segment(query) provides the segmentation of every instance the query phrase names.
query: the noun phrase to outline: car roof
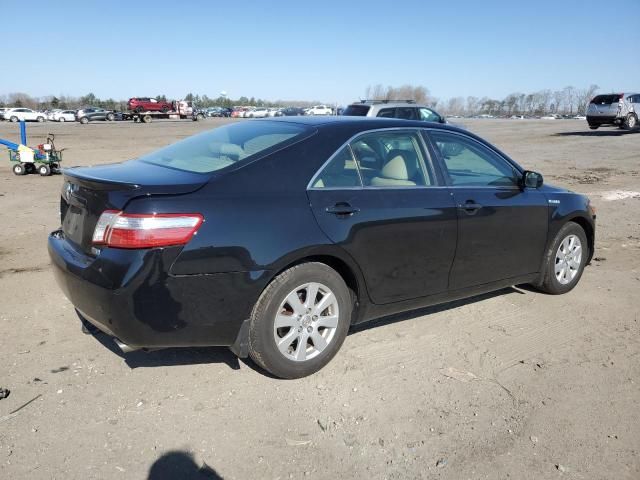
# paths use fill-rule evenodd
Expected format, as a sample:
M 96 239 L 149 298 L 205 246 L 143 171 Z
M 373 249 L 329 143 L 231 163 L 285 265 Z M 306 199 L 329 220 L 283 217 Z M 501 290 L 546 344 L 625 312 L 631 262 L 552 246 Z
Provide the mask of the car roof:
M 404 127 L 423 128 L 427 127 L 455 131 L 460 131 L 468 134 L 469 132 L 450 125 L 420 120 L 407 120 L 392 118 L 371 117 L 357 116 L 305 116 L 301 117 L 280 117 L 254 121 L 284 122 L 300 124 L 319 127 L 326 126 L 337 126 L 342 125 L 349 126 L 353 128 L 360 128 L 363 130 L 381 128 L 400 128 Z

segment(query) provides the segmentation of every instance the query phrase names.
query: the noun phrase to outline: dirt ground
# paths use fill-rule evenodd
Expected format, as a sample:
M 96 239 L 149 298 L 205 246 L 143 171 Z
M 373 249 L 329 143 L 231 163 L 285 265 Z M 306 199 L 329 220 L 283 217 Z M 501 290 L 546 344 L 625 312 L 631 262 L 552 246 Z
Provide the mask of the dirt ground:
M 549 296 L 524 288 L 510 288 L 493 294 L 391 318 L 350 335 L 336 358 L 317 375 L 294 381 L 274 380 L 222 348 L 177 349 L 121 355 L 107 337 L 83 335 L 74 311 L 53 280 L 46 247 L 47 234 L 59 226 L 58 207 L 62 177 L 13 176 L 5 151 L 0 166 L 0 386 L 12 391 L 0 404 L 0 479 L 224 478 L 229 479 L 347 478 L 378 479 L 639 479 L 640 467 L 640 136 L 613 129 L 588 130 L 585 121 L 470 120 L 462 122 L 529 168 L 543 172 L 546 181 L 589 194 L 598 211 L 596 255 L 577 288 L 565 296 Z M 158 122 L 148 125 L 117 123 L 27 125 L 31 144 L 40 143 L 48 131 L 55 132 L 58 147 L 66 147 L 64 165 L 89 165 L 128 159 L 225 121 L 210 119 L 203 122 Z M 0 138 L 18 139 L 17 125 L 1 123 Z

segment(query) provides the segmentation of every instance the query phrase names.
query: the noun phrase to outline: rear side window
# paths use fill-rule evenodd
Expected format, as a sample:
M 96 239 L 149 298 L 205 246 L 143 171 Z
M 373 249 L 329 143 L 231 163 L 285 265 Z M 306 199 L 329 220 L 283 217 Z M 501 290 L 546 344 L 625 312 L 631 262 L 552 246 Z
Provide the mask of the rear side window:
M 619 99 L 620 98 L 618 94 L 608 94 L 604 95 L 598 95 L 592 99 L 591 103 L 594 104 L 602 104 L 609 105 L 613 103 L 618 103 Z
M 370 107 L 366 105 L 350 105 L 344 110 L 343 115 L 348 116 L 367 116 L 367 115 L 369 111 Z
M 327 164 L 313 182 L 312 188 L 337 188 L 360 187 L 361 183 L 357 168 L 349 147 L 344 147 L 334 155 L 333 159 Z
M 290 144 L 314 131 L 311 127 L 281 122 L 249 122 L 227 125 L 186 139 L 139 158 L 140 161 L 197 173 L 211 173 L 225 168 L 259 153 L 275 147 L 283 147 Z
M 425 163 L 420 146 L 420 141 L 417 132 L 397 131 L 380 131 L 365 134 L 353 141 L 351 147 L 365 187 L 407 187 L 432 185 L 431 175 L 425 168 Z
M 377 117 L 390 118 L 394 118 L 395 116 L 395 108 L 384 108 L 386 109 L 381 109 L 377 115 Z

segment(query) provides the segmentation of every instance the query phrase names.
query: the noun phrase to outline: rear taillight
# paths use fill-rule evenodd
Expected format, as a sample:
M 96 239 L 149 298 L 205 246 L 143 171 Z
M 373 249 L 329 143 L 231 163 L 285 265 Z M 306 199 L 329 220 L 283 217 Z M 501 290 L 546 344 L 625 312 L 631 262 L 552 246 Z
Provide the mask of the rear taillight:
M 94 245 L 103 245 L 118 248 L 147 248 L 173 246 L 186 244 L 197 231 L 204 220 L 202 215 L 193 213 L 183 214 L 128 214 L 120 211 L 108 210 L 102 213 L 95 227 L 92 241 Z

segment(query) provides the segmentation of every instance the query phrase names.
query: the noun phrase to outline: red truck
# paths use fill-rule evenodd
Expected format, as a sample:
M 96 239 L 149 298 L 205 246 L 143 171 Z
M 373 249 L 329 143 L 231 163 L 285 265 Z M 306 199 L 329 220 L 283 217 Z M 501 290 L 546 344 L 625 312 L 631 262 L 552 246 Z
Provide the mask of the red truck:
M 137 113 L 149 111 L 157 111 L 166 113 L 167 112 L 174 110 L 174 106 L 172 102 L 160 101 L 154 98 L 144 97 L 136 97 L 128 99 L 128 108 L 129 110 Z

